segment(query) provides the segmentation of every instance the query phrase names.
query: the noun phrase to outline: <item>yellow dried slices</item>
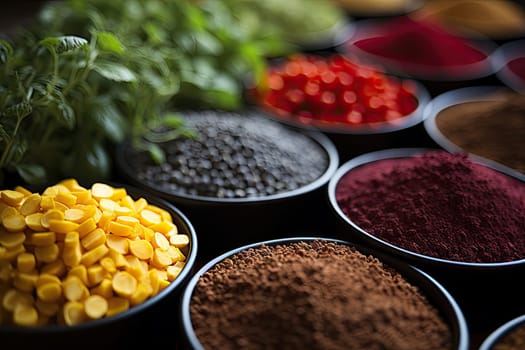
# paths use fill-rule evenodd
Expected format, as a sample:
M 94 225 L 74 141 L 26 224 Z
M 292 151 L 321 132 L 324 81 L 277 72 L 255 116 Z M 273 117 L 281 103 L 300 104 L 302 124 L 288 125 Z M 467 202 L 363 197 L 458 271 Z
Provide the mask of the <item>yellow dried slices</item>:
M 74 179 L 68 179 L 45 189 L 42 194 L 33 193 L 20 186 L 12 190 L 0 190 L 0 325 L 35 326 L 57 324 L 72 325 L 117 314 L 143 302 L 158 293 L 177 277 L 185 264 L 186 258 L 181 249 L 189 244 L 189 236 L 179 233 L 169 212 L 151 204 L 145 198 L 133 199 L 124 188 L 116 188 L 103 183 L 94 183 L 91 188 L 84 188 Z

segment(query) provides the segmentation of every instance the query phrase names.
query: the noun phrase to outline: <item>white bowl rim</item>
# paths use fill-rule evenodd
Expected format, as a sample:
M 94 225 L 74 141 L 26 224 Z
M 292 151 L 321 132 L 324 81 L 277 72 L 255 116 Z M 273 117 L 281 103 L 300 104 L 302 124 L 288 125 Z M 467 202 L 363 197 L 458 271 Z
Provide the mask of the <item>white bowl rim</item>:
M 525 323 L 525 314 L 516 317 L 502 324 L 497 328 L 490 333 L 485 339 L 480 346 L 479 350 L 489 350 L 493 349 L 493 346 L 497 344 L 499 340 L 511 332 L 517 327 Z

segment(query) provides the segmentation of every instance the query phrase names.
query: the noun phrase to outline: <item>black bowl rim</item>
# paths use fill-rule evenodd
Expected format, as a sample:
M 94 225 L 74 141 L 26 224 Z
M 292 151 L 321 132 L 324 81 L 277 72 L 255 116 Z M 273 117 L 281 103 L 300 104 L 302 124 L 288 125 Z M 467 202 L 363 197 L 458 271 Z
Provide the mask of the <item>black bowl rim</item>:
M 456 82 L 483 78 L 494 74 L 494 69 L 491 62 L 491 55 L 499 46 L 489 38 L 477 39 L 465 38 L 458 35 L 453 35 L 464 41 L 465 44 L 485 54 L 485 58 L 479 61 L 468 64 L 440 66 L 438 65 L 429 65 L 402 63 L 396 60 L 370 53 L 355 46 L 355 42 L 365 38 L 371 37 L 381 28 L 381 24 L 389 22 L 393 20 L 389 18 L 387 19 L 363 19 L 355 22 L 353 30 L 345 39 L 339 37 L 337 41 L 342 44 L 336 46 L 336 50 L 342 54 L 365 62 L 369 62 L 381 66 L 386 71 L 394 75 L 401 77 L 410 78 L 422 81 L 445 82 Z
M 125 187 L 128 193 L 133 196 L 142 196 L 150 203 L 169 211 L 175 221 L 180 221 L 185 227 L 183 233 L 190 235 L 190 247 L 185 266 L 175 280 L 171 282 L 165 289 L 142 303 L 132 307 L 123 312 L 110 317 L 92 320 L 72 326 L 60 325 L 50 325 L 34 327 L 21 327 L 6 325 L 0 325 L 0 333 L 5 332 L 22 336 L 26 336 L 48 334 L 55 334 L 59 336 L 62 334 L 85 331 L 103 327 L 128 319 L 141 313 L 173 294 L 177 288 L 182 288 L 189 277 L 190 277 L 196 261 L 198 244 L 196 232 L 191 222 L 182 211 L 172 204 L 165 200 L 148 193 L 140 189 L 126 184 L 116 183 L 110 184 Z
M 525 174 L 521 173 L 517 170 L 490 159 L 468 152 L 449 140 L 439 129 L 436 122 L 439 112 L 448 107 L 462 103 L 481 101 L 498 101 L 504 93 L 513 93 L 512 89 L 501 86 L 478 86 L 476 87 L 467 87 L 454 90 L 448 91 L 437 96 L 429 103 L 424 113 L 424 120 L 423 125 L 427 133 L 431 138 L 435 142 L 444 149 L 452 153 L 466 153 L 478 162 L 485 164 L 492 168 L 496 169 L 525 181 Z
M 247 249 L 260 247 L 262 244 L 267 245 L 288 244 L 301 241 L 308 242 L 319 240 L 338 243 L 350 246 L 356 248 L 359 252 L 373 256 L 377 258 L 382 262 L 393 268 L 411 283 L 416 281 L 423 294 L 429 299 L 434 306 L 439 303 L 446 302 L 446 308 L 455 315 L 452 322 L 450 315 L 444 318 L 452 331 L 457 333 L 458 349 L 463 350 L 468 349 L 469 341 L 469 329 L 465 318 L 461 309 L 451 294 L 436 280 L 428 274 L 420 269 L 393 257 L 352 242 L 338 239 L 323 237 L 311 237 L 294 237 L 274 239 L 248 244 L 228 251 L 214 258 L 208 262 L 195 273 L 186 285 L 182 297 L 180 314 L 185 340 L 189 342 L 194 350 L 204 350 L 193 330 L 190 313 L 190 307 L 192 295 L 199 280 L 202 275 L 224 259 Z M 438 309 L 442 317 L 446 310 L 442 304 Z
M 525 322 L 525 315 L 520 315 L 504 323 L 490 333 L 485 339 L 480 346 L 479 350 L 489 350 L 493 349 L 493 346 L 497 344 L 501 339 L 512 331 L 517 327 L 521 325 Z
M 430 151 L 439 151 L 448 152 L 445 150 L 426 148 L 391 148 L 364 154 L 351 159 L 342 165 L 336 172 L 330 181 L 328 187 L 328 195 L 331 208 L 336 214 L 340 220 L 344 221 L 345 225 L 349 225 L 353 231 L 370 244 L 381 250 L 410 261 L 413 263 L 421 263 L 425 265 L 431 264 L 436 266 L 475 271 L 485 271 L 502 269 L 525 265 L 525 258 L 523 259 L 505 262 L 491 263 L 477 263 L 449 260 L 425 255 L 399 247 L 393 244 L 379 238 L 364 230 L 346 216 L 338 204 L 335 196 L 336 188 L 342 177 L 354 168 L 371 163 L 387 159 L 404 158 L 410 157 Z M 493 168 L 486 164 L 480 163 L 473 159 L 474 162 L 497 171 L 505 175 L 515 178 L 514 174 L 510 174 L 505 172 L 500 169 Z
M 525 80 L 517 76 L 513 71 L 508 68 L 507 64 L 511 61 L 518 58 L 525 58 L 525 39 L 518 40 L 514 40 L 501 45 L 494 52 L 491 56 L 491 61 L 495 72 L 499 80 L 510 88 L 521 93 L 525 93 Z
M 310 183 L 300 187 L 294 190 L 282 192 L 267 196 L 259 196 L 239 198 L 223 198 L 193 195 L 170 192 L 162 189 L 162 187 L 147 183 L 137 178 L 135 174 L 130 167 L 124 156 L 126 149 L 131 146 L 129 142 L 125 142 L 117 145 L 116 150 L 116 164 L 124 174 L 132 180 L 135 184 L 147 189 L 147 191 L 171 201 L 195 204 L 216 205 L 256 205 L 286 200 L 306 194 L 315 190 L 327 183 L 339 165 L 339 157 L 337 149 L 333 142 L 326 136 L 320 132 L 308 131 L 303 131 L 296 128 L 285 127 L 294 132 L 301 134 L 317 143 L 326 154 L 328 159 L 328 163 L 326 169 L 322 175 Z M 261 115 L 260 118 L 266 118 Z
M 409 114 L 390 122 L 386 122 L 368 123 L 354 126 L 345 124 L 335 125 L 331 122 L 325 122 L 315 119 L 309 120 L 309 123 L 302 123 L 298 121 L 298 117 L 294 115 L 284 116 L 279 116 L 269 108 L 256 101 L 253 102 L 258 110 L 267 117 L 282 124 L 303 130 L 316 131 L 330 134 L 351 135 L 375 135 L 392 133 L 412 127 L 422 122 L 425 108 L 430 101 L 430 94 L 423 84 L 416 80 L 405 78 L 400 78 L 396 76 L 378 69 L 374 66 L 366 65 L 377 70 L 388 77 L 396 79 L 401 83 L 407 83 L 416 86 L 416 92 L 414 96 L 418 104 L 415 110 Z

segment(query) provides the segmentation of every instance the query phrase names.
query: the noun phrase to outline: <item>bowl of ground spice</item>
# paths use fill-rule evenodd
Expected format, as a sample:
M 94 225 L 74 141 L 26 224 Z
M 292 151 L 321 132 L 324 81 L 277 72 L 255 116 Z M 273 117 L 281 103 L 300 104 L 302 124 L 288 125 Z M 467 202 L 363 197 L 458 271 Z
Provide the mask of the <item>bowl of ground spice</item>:
M 525 345 L 525 315 L 520 315 L 506 322 L 492 332 L 483 342 L 480 347 L 480 350 L 516 350 L 523 349 Z
M 427 274 L 400 261 L 385 257 L 345 241 L 312 237 L 306 238 L 294 237 L 251 244 L 230 251 L 210 261 L 195 274 L 184 292 L 181 311 L 185 339 L 190 349 L 356 349 L 375 348 L 408 349 L 468 349 L 468 328 L 461 311 L 449 293 Z
M 340 223 L 338 230 L 342 237 L 367 245 L 404 260 L 428 272 L 445 286 L 455 297 L 464 311 L 473 332 L 484 332 L 496 322 L 507 319 L 515 312 L 525 313 L 524 306 L 521 302 L 525 287 L 516 285 L 515 278 L 523 273 L 525 266 L 525 183 L 515 172 L 509 173 L 479 162 L 463 153 L 453 153 L 440 149 L 413 148 L 380 150 L 359 156 L 343 164 L 330 180 L 328 191 L 331 205 Z
M 493 80 L 494 72 L 490 60 L 490 55 L 497 47 L 490 39 L 482 40 L 476 40 L 463 38 L 450 31 L 439 22 L 431 19 L 419 19 L 408 16 L 400 16 L 395 18 L 362 20 L 355 23 L 353 31 L 344 43 L 338 46 L 339 52 L 364 62 L 380 65 L 387 72 L 402 77 L 415 79 L 423 83 L 427 88 L 432 96 L 448 90 Z
M 0 337 L 3 348 L 38 348 L 47 343 L 54 349 L 92 349 L 98 346 L 111 348 L 132 347 L 147 338 L 150 346 L 161 346 L 173 327 L 171 311 L 178 309 L 180 293 L 192 272 L 197 254 L 197 238 L 192 224 L 180 210 L 168 202 L 131 186 L 96 182 L 89 186 L 82 186 L 74 179 L 67 179 L 47 187 L 41 192 L 32 192 L 21 186 L 0 191 L 1 218 L 0 223 Z
M 452 90 L 434 98 L 425 112 L 424 126 L 429 136 L 441 147 L 451 152 L 461 152 L 468 153 L 479 161 L 489 163 L 494 167 L 498 167 L 507 172 L 520 172 L 516 176 L 525 178 L 525 116 L 525 96 L 502 86 L 481 86 Z
M 525 7 L 520 2 L 506 0 L 490 1 L 468 0 L 445 1 L 439 0 L 428 0 L 421 7 L 410 15 L 419 18 L 431 18 L 441 23 L 445 27 L 456 34 L 468 38 L 488 38 L 499 44 L 525 36 Z
M 401 148 L 373 152 L 356 157 L 340 167 L 329 182 L 330 202 L 337 215 L 362 239 L 382 249 L 417 262 L 440 264 L 459 267 L 484 268 L 525 263 L 525 237 L 522 232 L 525 227 L 525 184 L 523 179 L 508 173 L 504 173 L 480 163 L 464 154 L 435 149 Z
M 338 167 L 339 160 L 336 148 L 324 134 L 313 132 L 305 133 L 266 118 L 256 111 L 234 112 L 206 110 L 181 112 L 181 117 L 185 124 L 195 135 L 189 138 L 177 138 L 171 141 L 156 144 L 165 152 L 166 161 L 159 165 L 146 153 L 128 144 L 122 144 L 117 153 L 117 163 L 124 178 L 142 188 L 174 203 L 184 211 L 195 226 L 200 238 L 202 252 L 216 255 L 232 245 L 239 245 L 257 238 L 268 238 L 272 231 L 279 231 L 309 229 L 323 224 L 323 217 L 329 213 L 329 208 L 318 203 L 327 203 L 325 192 L 328 181 Z
M 514 41 L 511 41 L 502 45 L 495 51 L 491 57 L 494 68 L 496 71 L 496 75 L 499 79 L 502 82 L 507 86 L 520 93 L 525 94 L 525 40 L 518 40 Z
M 333 0 L 336 4 L 343 8 L 352 19 L 357 20 L 365 18 L 375 18 L 392 17 L 406 14 L 412 12 L 421 7 L 425 3 L 421 0 L 377 0 L 365 1 L 343 0 Z
M 287 125 L 307 130 L 321 131 L 334 142 L 342 159 L 348 159 L 353 155 L 387 147 L 410 140 L 415 141 L 424 131 L 421 126 L 423 111 L 429 99 L 426 89 L 416 81 L 398 78 L 384 73 L 379 67 L 359 63 L 339 54 L 322 55 L 304 54 L 292 54 L 281 60 L 273 61 L 257 85 L 248 88 L 247 99 L 263 111 L 271 118 Z

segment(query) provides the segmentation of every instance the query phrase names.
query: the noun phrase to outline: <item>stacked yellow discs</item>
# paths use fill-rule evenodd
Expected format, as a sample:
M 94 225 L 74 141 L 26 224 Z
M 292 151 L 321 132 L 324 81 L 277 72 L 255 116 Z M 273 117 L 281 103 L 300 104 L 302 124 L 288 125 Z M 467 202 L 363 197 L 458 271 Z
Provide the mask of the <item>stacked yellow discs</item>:
M 22 187 L 0 191 L 0 324 L 12 324 L 22 326 L 35 326 L 51 324 L 73 325 L 93 319 L 108 317 L 127 310 L 157 294 L 176 278 L 184 266 L 186 258 L 181 249 L 189 244 L 189 236 L 179 233 L 169 212 L 150 203 L 144 198 L 133 199 L 124 188 L 116 188 L 103 183 L 95 183 L 89 188 L 81 187 L 75 179 L 68 179 L 45 189 L 42 194 L 33 193 Z

